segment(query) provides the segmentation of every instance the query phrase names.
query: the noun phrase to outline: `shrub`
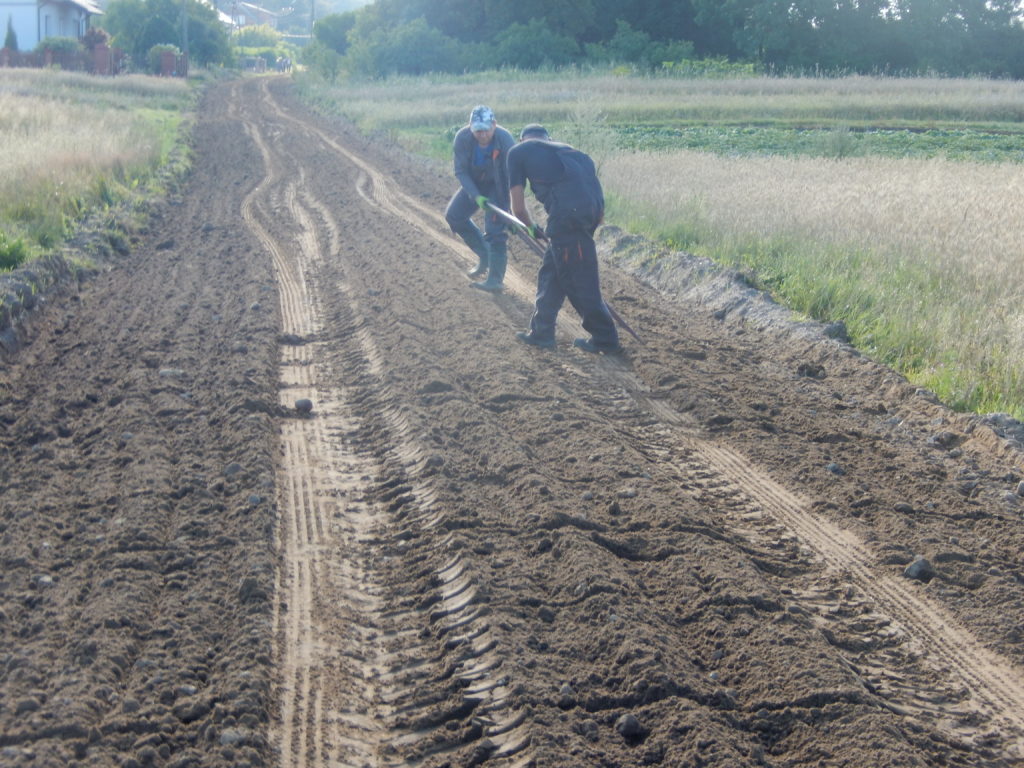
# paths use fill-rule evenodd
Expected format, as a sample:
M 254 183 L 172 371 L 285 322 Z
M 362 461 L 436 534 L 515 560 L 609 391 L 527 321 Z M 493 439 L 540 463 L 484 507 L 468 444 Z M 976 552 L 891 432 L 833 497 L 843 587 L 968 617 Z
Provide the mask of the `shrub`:
M 328 82 L 332 83 L 336 82 L 342 69 L 342 56 L 318 40 L 315 40 L 302 49 L 300 56 L 301 61 L 309 70 Z
M 161 62 L 162 54 L 166 52 L 172 52 L 176 56 L 181 56 L 181 51 L 177 46 L 169 44 L 158 44 L 151 47 L 147 55 L 147 59 L 149 71 L 154 74 L 161 74 Z
M 83 49 L 80 43 L 77 39 L 65 37 L 47 37 L 40 41 L 35 50 L 40 53 L 48 50 L 56 54 L 72 54 L 81 53 Z
M 12 16 L 9 14 L 8 18 L 6 35 L 3 47 L 8 49 L 13 52 L 18 52 L 18 46 L 17 37 L 13 25 Z
M 28 257 L 28 249 L 24 242 L 21 238 L 11 241 L 5 232 L 0 229 L 0 270 L 11 270 L 23 263 Z
M 82 44 L 87 50 L 92 51 L 99 45 L 109 45 L 109 35 L 104 29 L 97 27 L 90 27 L 85 33 L 82 39 Z
M 258 47 L 263 48 L 268 47 L 272 48 L 277 46 L 280 42 L 282 36 L 276 30 L 268 25 L 265 24 L 246 27 L 238 31 L 235 41 L 238 46 L 245 47 Z

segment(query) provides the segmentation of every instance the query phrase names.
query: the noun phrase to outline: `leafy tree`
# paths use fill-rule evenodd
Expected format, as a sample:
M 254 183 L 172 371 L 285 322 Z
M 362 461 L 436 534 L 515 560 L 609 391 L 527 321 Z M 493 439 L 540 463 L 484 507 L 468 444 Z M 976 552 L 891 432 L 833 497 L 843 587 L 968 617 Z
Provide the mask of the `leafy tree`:
M 366 75 L 434 70 L 478 69 L 502 64 L 526 68 L 565 64 L 587 58 L 624 61 L 649 68 L 699 57 L 758 63 L 774 71 L 877 72 L 918 72 L 932 70 L 949 74 L 980 73 L 1024 77 L 1024 0 L 629 0 L 578 0 L 556 3 L 544 0 L 377 0 L 353 12 L 316 23 L 314 37 L 333 51 L 346 54 L 348 68 Z M 397 38 L 419 47 L 414 50 L 396 50 Z M 111 0 L 115 3 L 157 3 L 165 0 Z
M 884 0 L 837 0 L 828 3 L 818 0 L 813 7 L 813 15 L 810 21 L 816 31 L 817 66 L 828 72 L 850 72 L 865 73 L 906 70 L 908 62 L 905 52 L 895 41 L 890 24 L 885 20 L 884 13 L 889 4 Z
M 651 69 L 659 68 L 666 62 L 676 62 L 694 58 L 694 49 L 692 43 L 685 41 L 675 41 L 663 42 L 653 41 L 646 32 L 633 29 L 629 23 L 621 19 L 616 22 L 616 33 L 607 44 L 590 44 L 586 46 L 587 56 L 592 59 L 635 64 Z
M 528 70 L 548 66 L 558 67 L 573 63 L 580 55 L 580 47 L 572 37 L 559 34 L 539 19 L 532 19 L 526 24 L 514 23 L 494 40 L 496 63 Z
M 429 72 L 449 72 L 458 71 L 463 67 L 458 43 L 427 24 L 424 19 L 419 18 L 393 29 L 373 28 L 368 32 L 361 32 L 358 23 L 352 31 L 346 60 L 353 72 L 370 77 L 393 74 L 423 74 Z
M 323 45 L 339 54 L 345 54 L 349 45 L 348 33 L 354 28 L 357 16 L 353 11 L 348 13 L 330 15 L 316 22 L 313 29 L 313 37 Z
M 275 47 L 281 42 L 281 35 L 277 30 L 268 25 L 252 25 L 242 28 L 237 34 L 235 40 L 236 44 L 243 47 Z
M 18 46 L 17 37 L 13 25 L 12 16 L 9 14 L 5 39 L 3 47 L 13 52 L 18 52 Z
M 343 68 L 343 58 L 339 53 L 318 40 L 314 40 L 300 51 L 300 61 L 311 71 L 328 82 L 332 83 L 336 82 Z
M 529 27 L 536 22 L 536 28 L 545 28 L 551 35 L 550 39 L 568 38 L 577 44 L 597 40 L 596 29 L 597 16 L 594 0 L 575 0 L 571 2 L 552 2 L 548 0 L 519 0 L 513 3 L 502 0 L 482 0 L 486 10 L 485 27 L 487 38 L 497 41 L 515 24 Z
M 636 62 L 641 59 L 645 50 L 650 44 L 650 36 L 645 32 L 633 29 L 629 22 L 620 19 L 616 21 L 616 30 L 614 35 L 605 45 L 588 48 L 588 53 L 592 52 L 603 58 L 618 62 Z M 600 55 L 602 48 L 604 55 Z
M 149 50 L 155 45 L 168 44 L 183 47 L 181 15 L 183 3 L 178 0 L 111 0 L 105 15 L 105 24 L 112 35 L 114 44 L 126 50 L 137 64 L 146 62 Z M 188 24 L 189 53 L 192 60 L 201 65 L 229 63 L 231 58 L 230 46 L 225 32 L 213 7 L 197 0 L 184 0 Z
M 618 21 L 626 21 L 633 29 L 647 33 L 653 41 L 689 40 L 694 42 L 698 30 L 695 19 L 695 10 L 690 0 L 633 0 L 627 4 L 619 0 L 593 0 L 595 17 L 595 32 L 600 40 L 610 40 L 616 32 Z

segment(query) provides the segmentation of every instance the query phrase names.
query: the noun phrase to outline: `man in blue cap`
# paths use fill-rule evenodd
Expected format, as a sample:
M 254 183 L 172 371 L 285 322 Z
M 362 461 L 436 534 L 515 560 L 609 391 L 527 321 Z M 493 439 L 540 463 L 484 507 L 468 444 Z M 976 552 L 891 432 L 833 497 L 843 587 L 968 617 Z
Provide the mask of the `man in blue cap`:
M 523 128 L 520 142 L 508 154 L 508 169 L 512 214 L 527 226 L 532 237 L 546 239 L 548 244 L 538 276 L 534 313 L 531 319 L 529 332 L 519 332 L 516 337 L 525 343 L 542 348 L 554 348 L 557 315 L 566 297 L 581 317 L 583 327 L 591 337 L 575 339 L 574 346 L 587 352 L 610 354 L 621 351 L 618 333 L 612 316 L 601 295 L 596 248 L 593 236 L 604 217 L 604 195 L 591 157 L 567 144 L 552 141 L 542 125 L 532 124 Z M 525 203 L 524 189 L 527 182 L 548 215 L 544 229 L 533 223 Z
M 507 152 L 515 145 L 515 140 L 509 132 L 497 124 L 493 112 L 489 107 L 481 105 L 472 110 L 468 124 L 459 130 L 453 142 L 454 172 L 461 186 L 451 199 L 444 215 L 453 232 L 459 235 L 478 257 L 478 265 L 468 274 L 475 278 L 487 274 L 487 280 L 472 285 L 483 290 L 496 293 L 502 291 L 507 262 L 507 231 L 504 223 L 494 212 L 487 208 L 488 201 L 504 210 L 508 210 L 508 187 L 506 165 Z M 478 208 L 484 210 L 485 222 L 484 233 L 474 224 L 471 217 Z

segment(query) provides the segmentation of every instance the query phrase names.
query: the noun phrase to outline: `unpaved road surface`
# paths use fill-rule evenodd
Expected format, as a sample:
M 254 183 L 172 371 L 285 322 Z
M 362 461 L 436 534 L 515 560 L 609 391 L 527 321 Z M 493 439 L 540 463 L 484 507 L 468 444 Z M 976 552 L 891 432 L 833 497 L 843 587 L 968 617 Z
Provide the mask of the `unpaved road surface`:
M 556 351 L 530 349 L 513 338 L 529 318 L 537 257 L 514 245 L 507 292 L 494 298 L 467 287 L 471 255 L 446 229 L 440 214 L 454 183 L 447 174 L 302 110 L 282 78 L 221 84 L 208 94 L 196 129 L 195 170 L 182 195 L 162 208 L 120 263 L 33 314 L 28 343 L 3 359 L 0 375 L 0 766 L 278 766 L 282 768 L 740 766 L 1012 766 L 1024 764 L 1024 538 L 1021 451 L 979 420 L 959 417 L 817 329 L 759 315 L 745 293 L 659 289 L 621 266 L 633 240 L 604 233 L 605 295 L 643 338 L 620 357 L 592 357 L 569 346 L 579 321 L 567 307 Z

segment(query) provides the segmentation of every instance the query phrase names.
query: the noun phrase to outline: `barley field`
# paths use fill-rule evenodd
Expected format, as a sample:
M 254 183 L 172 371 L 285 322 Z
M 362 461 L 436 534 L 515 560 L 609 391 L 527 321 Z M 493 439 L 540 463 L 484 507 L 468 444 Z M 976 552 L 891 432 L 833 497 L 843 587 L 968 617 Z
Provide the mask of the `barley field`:
M 845 321 L 854 343 L 957 404 L 977 403 L 982 410 L 1020 411 L 1021 375 L 1019 361 L 1024 358 L 1024 294 L 1019 277 L 1024 261 L 1024 171 L 1020 165 L 864 158 L 841 160 L 784 157 L 722 158 L 699 152 L 616 154 L 602 164 L 603 181 L 614 201 L 614 214 L 627 228 L 657 233 L 666 241 L 756 274 L 757 281 L 790 307 L 820 319 Z

